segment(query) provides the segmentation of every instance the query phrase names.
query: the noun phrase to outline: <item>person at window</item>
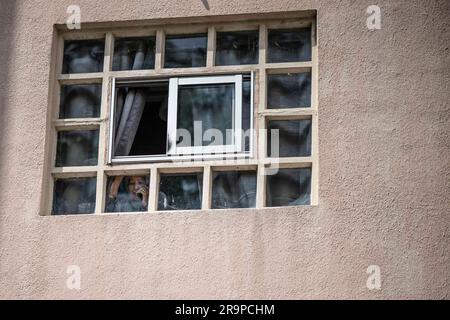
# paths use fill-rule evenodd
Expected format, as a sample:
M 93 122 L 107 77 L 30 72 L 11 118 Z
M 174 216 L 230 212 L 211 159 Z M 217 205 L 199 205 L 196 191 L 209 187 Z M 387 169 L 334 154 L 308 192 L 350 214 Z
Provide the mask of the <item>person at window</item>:
M 108 195 L 107 206 L 106 208 L 108 212 L 131 212 L 146 211 L 148 206 L 148 201 L 149 191 L 148 184 L 145 178 L 140 176 L 122 177 L 117 176 L 113 180 L 110 186 Z

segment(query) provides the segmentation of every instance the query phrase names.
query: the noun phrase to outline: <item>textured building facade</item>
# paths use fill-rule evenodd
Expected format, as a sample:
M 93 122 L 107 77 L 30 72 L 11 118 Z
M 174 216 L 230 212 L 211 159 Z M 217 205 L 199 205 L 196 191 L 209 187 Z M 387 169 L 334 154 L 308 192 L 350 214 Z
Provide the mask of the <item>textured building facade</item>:
M 446 1 L 307 1 L 272 0 L 106 1 L 0 0 L 0 177 L 0 298 L 306 298 L 450 298 L 450 149 L 449 145 L 450 59 L 450 3 Z M 81 8 L 82 27 L 107 28 L 147 21 L 170 24 L 193 20 L 212 22 L 227 19 L 248 20 L 255 16 L 317 10 L 318 68 L 318 136 L 319 160 L 317 205 L 277 208 L 231 210 L 222 212 L 206 210 L 178 213 L 43 216 L 41 210 L 46 191 L 49 115 L 53 51 L 57 31 L 54 25 L 64 25 L 68 17 L 67 7 L 74 4 Z M 369 31 L 366 22 L 370 4 L 381 8 L 381 29 Z M 72 265 L 80 266 L 81 285 L 79 290 L 67 288 L 68 268 Z M 380 267 L 381 289 L 369 290 L 367 268 L 373 265 Z

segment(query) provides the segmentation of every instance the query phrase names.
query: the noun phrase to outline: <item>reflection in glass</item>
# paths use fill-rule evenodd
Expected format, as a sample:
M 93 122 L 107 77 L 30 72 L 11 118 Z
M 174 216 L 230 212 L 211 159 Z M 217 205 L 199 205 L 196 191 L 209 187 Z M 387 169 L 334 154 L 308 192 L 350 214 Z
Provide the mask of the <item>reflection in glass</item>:
M 232 172 L 214 172 L 213 176 L 212 193 L 212 200 L 211 207 L 214 209 L 237 208 L 250 208 L 255 207 L 256 201 L 256 171 L 234 171 Z
M 310 204 L 311 180 L 311 168 L 297 168 L 295 169 L 279 169 L 277 174 L 271 175 L 267 175 L 267 180 L 266 203 L 268 207 L 282 206 L 306 205 Z
M 160 155 L 166 153 L 167 130 L 167 116 L 168 82 L 152 82 L 152 83 L 136 85 L 117 85 L 116 90 L 114 121 L 115 134 L 114 141 L 114 156 L 120 156 L 149 155 Z
M 80 130 L 78 131 L 59 131 L 58 134 L 57 144 L 56 165 L 57 167 L 64 166 L 80 166 L 97 165 L 98 151 L 98 130 Z
M 161 175 L 160 179 L 159 190 L 158 210 L 181 210 L 200 209 L 202 200 L 202 185 L 203 173 L 193 173 L 195 174 L 171 175 Z
M 189 133 L 192 141 L 184 141 L 181 139 L 177 145 L 180 147 L 218 145 L 232 144 L 233 114 L 234 105 L 233 101 L 235 87 L 234 83 L 226 84 L 189 85 L 179 86 L 177 125 L 177 129 L 186 129 Z M 218 130 L 212 141 L 203 141 L 204 132 L 209 129 Z M 194 122 L 201 122 L 202 134 L 201 140 L 194 136 Z
M 311 73 L 290 73 L 288 74 L 271 74 L 267 76 L 268 84 L 267 83 L 268 97 L 268 108 L 290 108 L 311 107 Z
M 268 62 L 273 63 L 287 62 L 304 61 L 311 61 L 311 28 L 300 28 L 298 29 L 271 29 L 268 33 L 268 45 L 269 49 L 268 54 Z
M 56 179 L 54 183 L 53 207 L 52 213 L 53 215 L 74 214 L 86 214 L 95 212 L 96 192 L 96 177 L 90 178 L 80 178 L 60 179 Z
M 141 38 L 135 37 L 137 38 L 120 38 L 115 40 L 114 47 L 113 67 L 113 71 L 128 70 L 150 69 L 154 68 L 155 60 L 155 37 L 145 37 Z
M 311 120 L 272 120 L 268 122 L 268 157 L 302 157 L 311 155 Z M 279 139 L 276 139 L 276 134 L 273 130 L 278 130 Z
M 165 43 L 165 68 L 192 67 L 202 67 L 206 66 L 207 38 L 207 34 L 192 34 L 190 35 L 167 35 Z
M 104 44 L 104 40 L 74 40 L 72 41 L 65 41 L 64 46 L 63 68 L 62 72 L 63 74 L 72 73 L 78 73 L 103 72 Z
M 259 32 L 257 31 L 222 32 L 218 32 L 217 35 L 215 65 L 231 65 L 254 64 L 258 63 L 258 38 Z
M 62 85 L 61 88 L 60 109 L 59 118 L 63 119 L 68 118 L 87 118 L 98 117 L 100 113 L 101 95 L 101 84 L 90 84 L 88 85 Z
M 149 188 L 149 176 L 112 176 L 108 178 L 108 185 L 106 197 L 106 212 L 133 212 L 146 211 L 148 206 Z

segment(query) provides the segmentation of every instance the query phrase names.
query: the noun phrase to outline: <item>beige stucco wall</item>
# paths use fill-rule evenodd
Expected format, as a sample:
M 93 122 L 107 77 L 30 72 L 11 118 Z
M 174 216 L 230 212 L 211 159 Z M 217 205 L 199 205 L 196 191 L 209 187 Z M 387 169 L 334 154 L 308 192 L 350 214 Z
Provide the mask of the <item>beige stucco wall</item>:
M 160 1 L 148 0 L 28 0 L 0 0 L 0 298 L 420 298 L 450 298 L 450 292 L 450 160 L 449 134 L 450 68 L 450 1 L 397 0 L 393 1 L 219 0 Z M 92 22 L 318 9 L 319 57 L 319 107 L 320 167 L 319 206 L 254 211 L 173 213 L 145 215 L 69 216 L 47 217 L 39 216 L 45 152 L 50 64 L 53 24 L 66 22 L 66 7 L 71 4 L 80 4 L 83 21 Z M 366 27 L 366 7 L 377 3 L 382 9 L 382 30 L 371 32 Z M 366 268 L 373 264 L 381 266 L 382 289 L 371 291 L 366 288 Z M 66 267 L 73 264 L 81 267 L 81 291 L 66 289 Z

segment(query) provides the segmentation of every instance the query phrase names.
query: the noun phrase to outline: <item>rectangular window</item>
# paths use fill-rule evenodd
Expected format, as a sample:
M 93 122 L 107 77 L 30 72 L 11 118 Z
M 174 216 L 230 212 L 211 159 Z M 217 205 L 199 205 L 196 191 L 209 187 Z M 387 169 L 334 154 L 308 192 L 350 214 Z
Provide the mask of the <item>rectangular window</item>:
M 251 138 L 249 134 L 251 125 L 251 76 L 239 74 L 230 76 L 186 77 L 169 78 L 135 84 L 131 82 L 116 82 L 115 87 L 115 100 L 111 110 L 114 120 L 111 124 L 111 143 L 112 149 L 110 162 L 143 161 L 159 158 L 197 154 L 232 154 L 248 152 Z
M 158 156 L 167 154 L 167 121 L 168 81 L 153 81 L 145 83 L 139 83 L 135 84 L 126 82 L 122 83 L 118 82 L 115 88 L 115 102 L 111 110 L 114 121 L 110 123 L 112 132 L 111 139 L 110 148 L 116 158 Z
M 279 169 L 277 173 L 273 175 L 269 175 L 267 178 L 267 201 L 266 205 L 269 207 L 284 206 L 303 205 L 310 204 L 311 180 L 311 168 L 299 168 L 297 169 Z
M 310 107 L 311 105 L 311 72 L 305 72 L 303 73 L 270 74 L 269 74 L 267 79 L 268 103 L 268 108 L 273 109 L 293 108 Z
M 311 155 L 311 120 L 270 120 L 268 123 L 268 152 L 267 157 L 305 157 Z
M 154 69 L 155 61 L 155 37 L 134 37 L 132 38 L 119 38 L 115 40 L 114 55 L 112 66 L 112 71 L 129 70 Z
M 105 43 L 103 39 L 98 40 L 85 40 L 65 41 L 64 46 L 63 68 L 62 72 L 63 74 L 86 73 L 99 72 L 103 71 L 104 51 L 104 47 Z
M 180 175 L 176 174 L 162 174 L 160 178 L 158 202 L 158 210 L 190 210 L 201 209 L 202 199 L 202 185 L 203 177 L 201 173 L 192 173 L 190 174 L 184 174 Z
M 216 65 L 220 66 L 227 65 L 233 65 L 258 64 L 258 30 L 253 30 L 249 31 L 229 32 L 217 32 L 216 53 Z
M 58 132 L 57 145 L 57 155 L 55 164 L 57 167 L 72 166 L 88 166 L 97 165 L 98 159 L 98 130 L 78 130 L 76 131 L 62 131 Z
M 213 173 L 212 190 L 212 202 L 211 207 L 214 209 L 241 208 L 254 208 L 256 205 L 256 184 L 257 178 L 256 171 L 219 171 Z
M 287 62 L 306 61 L 311 60 L 311 28 L 301 28 L 297 29 L 270 29 L 268 33 L 269 51 L 268 62 L 273 63 Z
M 96 178 L 73 178 L 71 179 L 56 179 L 54 185 L 53 214 L 57 215 L 76 214 L 85 214 L 94 213 L 96 198 Z
M 193 154 L 238 152 L 242 151 L 242 74 L 233 76 L 203 77 L 181 78 L 171 78 L 169 88 L 169 114 L 168 118 L 169 130 L 169 154 Z
M 105 212 L 138 212 L 147 211 L 148 206 L 149 186 L 149 176 L 142 175 L 132 176 L 123 176 L 119 175 L 117 176 L 109 176 L 107 180 L 107 188 Z
M 205 24 L 178 22 L 172 25 L 83 30 L 60 31 L 51 101 L 52 123 L 49 135 L 51 155 L 48 160 L 49 179 L 44 180 L 49 192 L 44 192 L 43 214 L 153 213 L 160 211 L 253 208 L 318 204 L 318 115 L 317 34 L 315 17 L 308 13 L 275 15 L 270 20 L 254 15 L 246 21 L 222 21 Z
M 83 85 L 79 85 L 65 85 L 61 86 L 60 108 L 59 115 L 59 119 L 80 118 L 94 118 L 99 117 L 100 113 L 101 95 L 101 84 L 93 84 Z
M 165 68 L 198 67 L 202 67 L 206 66 L 207 36 L 206 34 L 192 34 L 188 35 L 170 35 L 166 36 L 165 51 Z

